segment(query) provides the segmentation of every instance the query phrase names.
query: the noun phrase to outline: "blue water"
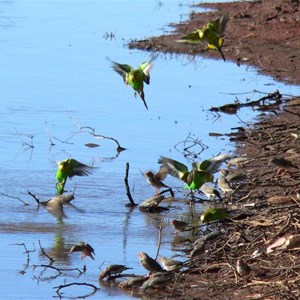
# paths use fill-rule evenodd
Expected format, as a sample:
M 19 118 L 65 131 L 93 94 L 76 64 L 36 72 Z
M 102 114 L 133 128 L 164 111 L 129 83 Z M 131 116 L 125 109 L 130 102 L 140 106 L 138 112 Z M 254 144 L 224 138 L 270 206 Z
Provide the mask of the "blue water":
M 128 202 L 123 181 L 126 161 L 130 163 L 129 181 L 134 199 L 138 203 L 153 195 L 154 189 L 147 184 L 139 170 L 158 169 L 157 160 L 161 154 L 187 163 L 182 154 L 183 147 L 181 143 L 189 135 L 202 141 L 208 147 L 201 155 L 201 159 L 234 150 L 234 146 L 225 138 L 210 137 L 209 132 L 228 133 L 230 128 L 241 124 L 239 119 L 251 123 L 256 113 L 248 109 L 242 110 L 235 116 L 223 115 L 218 119 L 206 110 L 211 107 L 233 102 L 236 98 L 228 93 L 246 93 L 255 89 L 265 92 L 272 92 L 278 89 L 285 94 L 299 94 L 299 87 L 284 85 L 264 76 L 258 75 L 255 69 L 220 60 L 214 60 L 198 57 L 192 63 L 187 56 L 157 55 L 151 73 L 151 84 L 145 87 L 146 100 L 149 107 L 148 112 L 139 98 L 134 98 L 132 89 L 125 86 L 120 76 L 113 72 L 106 57 L 121 63 L 127 63 L 135 66 L 151 58 L 151 53 L 135 50 L 129 50 L 126 46 L 130 39 L 142 39 L 170 30 L 167 25 L 172 22 L 182 22 L 187 18 L 192 1 L 163 1 L 160 7 L 156 1 L 0 1 L 0 137 L 2 142 L 0 149 L 0 168 L 1 252 L 0 257 L 2 285 L 1 293 L 3 298 L 22 299 L 45 299 L 55 296 L 55 286 L 68 282 L 87 282 L 97 285 L 101 264 L 122 263 L 134 268 L 133 273 L 145 274 L 137 259 L 137 252 L 144 251 L 154 257 L 157 247 L 159 216 L 142 214 L 138 209 L 130 211 L 124 205 Z M 72 192 L 76 185 L 74 207 L 65 207 L 66 218 L 63 224 L 58 224 L 55 218 L 42 207 L 38 210 L 34 199 L 27 194 L 28 190 L 44 201 L 54 196 L 56 161 L 71 157 L 96 167 L 93 175 L 83 178 L 75 178 L 67 182 L 67 189 Z M 56 272 L 31 267 L 49 262 L 41 253 L 38 240 L 49 255 L 55 257 L 57 266 L 72 268 L 87 266 L 87 272 L 78 278 L 75 271 L 53 278 Z M 86 241 L 94 247 L 96 253 L 95 262 L 87 257 L 81 262 L 79 254 L 68 254 L 70 247 L 81 240 Z M 181 205 L 179 210 L 173 210 L 167 215 L 163 232 L 164 241 L 171 241 L 176 237 L 169 223 L 170 218 L 183 213 L 189 215 L 188 206 Z M 80 130 L 80 126 L 89 126 L 95 129 L 95 133 L 116 138 L 127 150 L 117 155 L 115 142 L 97 138 Z M 131 297 L 116 289 L 102 287 L 94 297 L 123 299 Z M 163 243 L 159 254 L 166 256 L 174 254 L 169 243 Z M 15 243 L 24 243 L 30 251 L 28 267 L 24 267 L 27 257 L 22 246 Z M 85 143 L 98 143 L 98 148 L 86 148 Z M 179 182 L 167 178 L 167 182 L 180 186 Z M 29 203 L 26 207 L 13 196 Z M 247 95 L 238 96 L 243 102 Z

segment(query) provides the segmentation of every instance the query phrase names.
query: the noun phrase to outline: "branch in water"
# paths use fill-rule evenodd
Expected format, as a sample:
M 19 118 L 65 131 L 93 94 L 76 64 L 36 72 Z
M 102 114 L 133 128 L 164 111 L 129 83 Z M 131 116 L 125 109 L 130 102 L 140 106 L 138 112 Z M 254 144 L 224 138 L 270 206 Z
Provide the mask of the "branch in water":
M 126 170 L 124 180 L 125 185 L 126 189 L 126 193 L 128 198 L 130 202 L 131 207 L 132 206 L 136 206 L 137 204 L 136 205 L 131 195 L 130 189 L 128 183 L 129 168 L 129 164 L 127 161 L 126 166 Z
M 114 141 L 117 145 L 117 152 L 121 152 L 127 149 L 123 147 L 122 147 L 118 141 L 115 138 L 102 135 L 98 134 L 95 133 L 95 129 L 88 126 L 84 126 L 80 127 L 80 131 L 81 129 L 82 131 L 90 134 L 96 138 L 101 139 L 108 139 Z M 89 131 L 84 131 L 83 129 L 87 129 Z

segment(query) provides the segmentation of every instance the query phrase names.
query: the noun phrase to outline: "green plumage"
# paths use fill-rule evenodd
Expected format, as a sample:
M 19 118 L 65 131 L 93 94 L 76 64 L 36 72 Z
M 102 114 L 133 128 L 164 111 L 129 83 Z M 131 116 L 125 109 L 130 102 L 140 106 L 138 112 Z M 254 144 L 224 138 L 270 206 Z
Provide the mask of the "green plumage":
M 213 221 L 217 221 L 225 218 L 228 217 L 228 213 L 226 209 L 221 207 L 211 207 L 204 211 L 200 218 L 203 223 L 209 223 Z
M 65 183 L 66 183 L 68 177 L 70 178 L 74 176 L 86 176 L 90 174 L 93 167 L 84 164 L 74 159 L 67 159 L 58 163 L 58 167 L 56 173 L 56 184 L 57 194 L 60 195 L 64 192 Z
M 130 85 L 140 96 L 147 110 L 148 108 L 147 104 L 145 100 L 144 89 L 144 83 L 149 84 L 150 84 L 150 70 L 152 66 L 152 61 L 148 61 L 143 63 L 139 65 L 137 69 L 135 69 L 129 65 L 127 64 L 122 64 L 112 61 L 111 60 L 113 70 L 122 76 L 123 80 L 126 85 Z
M 200 162 L 195 162 L 192 164 L 193 168 L 194 169 L 198 171 L 205 171 L 210 173 L 213 174 L 219 171 L 221 164 L 229 157 L 227 154 L 223 154 L 212 158 L 204 160 Z
M 163 165 L 167 167 L 168 173 L 168 174 L 181 180 L 186 183 L 185 188 L 187 189 L 194 190 L 198 189 L 206 182 L 212 182 L 214 178 L 214 176 L 208 172 L 203 170 L 199 171 L 192 169 L 190 172 L 187 167 L 187 166 L 175 160 L 165 157 L 161 157 L 158 161 L 158 163 Z
M 211 21 L 205 25 L 200 29 L 198 29 L 184 36 L 180 39 L 177 41 L 179 42 L 194 43 L 202 43 L 206 41 L 207 43 L 207 48 L 210 49 L 214 50 L 218 50 L 222 57 L 225 62 L 225 57 L 221 49 L 222 46 L 224 41 L 222 37 L 221 36 L 225 29 L 228 21 L 230 17 L 226 14 L 227 15 L 223 15 L 215 20 Z

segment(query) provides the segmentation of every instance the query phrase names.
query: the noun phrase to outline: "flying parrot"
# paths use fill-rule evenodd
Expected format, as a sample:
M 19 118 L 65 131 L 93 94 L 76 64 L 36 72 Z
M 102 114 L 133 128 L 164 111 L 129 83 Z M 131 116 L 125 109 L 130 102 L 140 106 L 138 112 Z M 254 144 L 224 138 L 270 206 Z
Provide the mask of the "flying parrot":
M 89 166 L 78 161 L 74 159 L 67 159 L 58 163 L 58 166 L 56 174 L 56 184 L 57 194 L 60 195 L 63 193 L 65 184 L 67 180 L 68 176 L 70 178 L 74 176 L 86 176 L 90 174 L 93 167 Z
M 140 96 L 147 110 L 148 108 L 147 104 L 146 102 L 143 87 L 144 89 L 144 82 L 149 85 L 150 83 L 150 70 L 152 66 L 152 62 L 151 60 L 143 63 L 139 65 L 137 69 L 135 69 L 129 65 L 127 64 L 122 64 L 112 61 L 111 60 L 113 70 L 122 76 L 124 83 L 129 86 L 129 85 L 133 88 L 135 92 L 135 97 L 137 92 Z
M 228 14 L 226 14 L 208 23 L 201 28 L 194 31 L 184 36 L 178 40 L 178 42 L 195 43 L 195 44 L 200 43 L 207 42 L 207 49 L 218 50 L 222 57 L 225 62 L 225 57 L 221 49 L 224 41 L 222 37 L 220 36 L 224 31 L 228 22 L 229 18 Z
M 160 158 L 157 163 L 164 165 L 168 167 L 168 174 L 181 180 L 186 183 L 185 188 L 191 190 L 196 190 L 200 188 L 205 182 L 212 182 L 214 178 L 214 176 L 210 173 L 206 171 L 200 170 L 200 171 L 193 169 L 189 171 L 186 165 L 175 160 L 165 157 L 160 157 Z

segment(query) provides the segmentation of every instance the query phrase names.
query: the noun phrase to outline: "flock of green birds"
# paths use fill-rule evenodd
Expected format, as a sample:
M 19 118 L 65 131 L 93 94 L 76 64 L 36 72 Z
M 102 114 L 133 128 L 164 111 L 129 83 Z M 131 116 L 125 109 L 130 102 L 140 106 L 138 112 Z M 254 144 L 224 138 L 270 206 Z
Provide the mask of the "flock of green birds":
M 225 57 L 221 49 L 223 44 L 224 40 L 221 36 L 223 34 L 227 24 L 229 20 L 228 14 L 227 14 L 221 16 L 218 18 L 207 23 L 203 27 L 192 32 L 184 36 L 175 42 L 184 43 L 200 44 L 207 43 L 208 50 L 217 50 L 221 55 L 225 62 Z M 152 65 L 152 60 L 143 63 L 139 65 L 137 69 L 135 69 L 131 66 L 127 64 L 121 64 L 111 60 L 108 57 L 107 59 L 111 61 L 113 70 L 122 76 L 124 82 L 127 86 L 131 86 L 135 92 L 135 97 L 137 92 L 138 93 L 143 102 L 147 110 L 148 106 L 145 99 L 144 88 L 144 83 L 150 85 L 150 72 Z
M 156 189 L 156 196 L 160 194 L 160 188 L 170 188 L 162 181 L 169 175 L 178 179 L 184 184 L 184 188 L 192 192 L 199 191 L 202 187 L 202 191 L 208 198 L 217 196 L 221 199 L 220 193 L 214 188 L 210 186 L 204 187 L 205 184 L 214 182 L 214 174 L 220 170 L 221 164 L 225 162 L 230 156 L 224 154 L 199 162 L 194 162 L 190 169 L 183 163 L 167 157 L 160 157 L 158 161 L 160 167 L 158 172 L 148 171 L 143 173 L 148 183 Z M 202 44 L 206 41 L 208 49 L 217 50 L 225 61 L 224 55 L 221 49 L 223 44 L 223 38 L 221 37 L 228 21 L 228 15 L 224 15 L 212 21 L 200 28 L 184 36 L 175 42 L 198 43 Z M 142 100 L 146 109 L 149 109 L 145 99 L 144 88 L 144 83 L 150 84 L 150 72 L 152 65 L 152 60 L 141 63 L 136 70 L 128 64 L 121 64 L 113 61 L 108 58 L 112 65 L 112 69 L 122 77 L 125 84 L 132 87 L 135 92 L 135 97 L 137 93 Z M 93 171 L 94 167 L 87 165 L 76 160 L 68 158 L 58 163 L 56 174 L 56 188 L 58 197 L 62 197 L 65 191 L 65 187 L 68 178 L 75 176 L 85 176 L 90 175 Z M 228 217 L 227 211 L 223 208 L 213 206 L 208 209 L 202 214 L 200 219 L 203 223 L 207 223 Z M 145 253 L 140 253 L 139 257 L 144 268 L 150 271 L 164 271 L 157 262 L 152 259 Z M 71 252 L 82 252 L 82 260 L 85 256 L 89 256 L 93 259 L 95 254 L 94 249 L 88 244 L 81 242 L 71 248 Z M 104 278 L 113 274 L 117 274 L 129 268 L 122 265 L 112 265 L 104 270 L 99 278 Z M 189 224 L 178 220 L 173 220 L 172 224 L 176 230 L 180 231 Z M 200 246 L 194 249 L 201 250 Z M 221 180 L 219 188 L 222 189 Z M 164 265 L 168 265 L 164 259 Z
M 216 171 L 212 166 L 216 165 L 217 158 L 198 163 L 194 163 L 190 172 L 184 164 L 169 158 L 161 157 L 158 162 L 162 165 L 158 173 L 155 174 L 150 171 L 144 174 L 150 184 L 156 187 L 157 191 L 162 187 L 167 187 L 162 181 L 167 174 L 176 177 L 186 183 L 185 188 L 192 190 L 198 190 L 204 183 L 213 181 L 214 177 L 213 175 Z M 225 61 L 225 58 L 222 52 L 221 48 L 223 44 L 223 40 L 222 35 L 229 19 L 228 15 L 223 15 L 218 18 L 205 24 L 202 28 L 196 30 L 182 37 L 176 42 L 199 43 L 207 42 L 208 49 L 218 50 Z M 147 110 L 148 108 L 145 98 L 144 89 L 144 83 L 150 84 L 150 72 L 152 65 L 152 60 L 142 63 L 135 69 L 127 64 L 121 64 L 110 60 L 112 64 L 112 69 L 120 75 L 121 75 L 125 84 L 131 86 L 135 92 L 135 97 L 138 93 Z M 58 163 L 58 168 L 56 174 L 56 187 L 58 195 L 62 195 L 68 178 L 75 176 L 85 176 L 91 174 L 92 168 L 74 159 L 67 159 Z M 220 158 L 220 162 L 225 157 Z

